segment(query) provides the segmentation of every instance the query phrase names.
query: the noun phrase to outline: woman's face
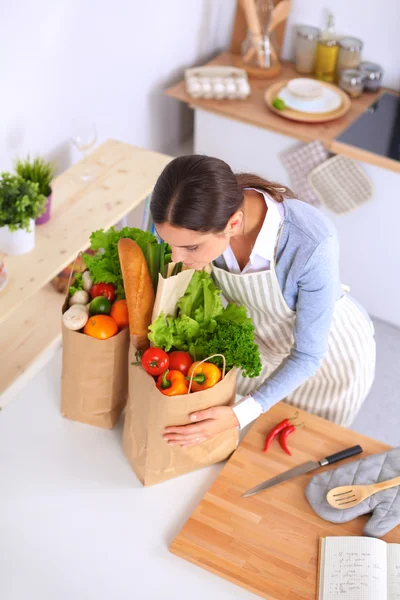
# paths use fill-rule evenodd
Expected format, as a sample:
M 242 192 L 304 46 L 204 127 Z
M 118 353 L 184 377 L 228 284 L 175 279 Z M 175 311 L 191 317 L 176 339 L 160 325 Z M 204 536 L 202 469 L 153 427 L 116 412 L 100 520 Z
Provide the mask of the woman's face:
M 158 235 L 172 247 L 172 262 L 183 262 L 187 267 L 200 270 L 218 257 L 228 248 L 230 237 L 238 233 L 242 219 L 242 213 L 238 211 L 239 212 L 232 216 L 223 232 L 217 233 L 203 233 L 174 226 L 168 223 L 158 224 L 156 227 Z

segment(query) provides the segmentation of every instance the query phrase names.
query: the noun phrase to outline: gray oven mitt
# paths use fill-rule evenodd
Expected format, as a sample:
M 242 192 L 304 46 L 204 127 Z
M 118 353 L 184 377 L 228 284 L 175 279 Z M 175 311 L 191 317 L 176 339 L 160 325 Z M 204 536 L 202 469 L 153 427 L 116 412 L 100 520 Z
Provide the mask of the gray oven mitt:
M 305 494 L 313 510 L 322 518 L 333 523 L 344 523 L 364 514 L 372 513 L 371 517 L 365 526 L 363 531 L 364 535 L 378 538 L 383 536 L 392 529 L 400 524 L 400 486 L 376 493 L 356 506 L 343 510 L 339 510 L 330 506 L 326 499 L 326 495 L 332 488 L 345 485 L 358 484 L 367 484 L 379 482 L 394 478 L 400 474 L 400 446 L 384 453 L 369 456 L 364 459 L 346 464 L 334 470 L 326 471 L 313 477 L 306 489 Z

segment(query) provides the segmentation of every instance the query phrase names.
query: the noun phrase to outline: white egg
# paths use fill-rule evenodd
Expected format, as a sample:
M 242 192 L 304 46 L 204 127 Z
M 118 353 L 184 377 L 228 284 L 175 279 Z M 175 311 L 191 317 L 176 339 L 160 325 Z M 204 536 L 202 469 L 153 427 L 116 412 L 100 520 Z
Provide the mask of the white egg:
M 225 97 L 225 87 L 223 81 L 219 78 L 215 78 L 212 83 L 213 95 L 216 99 L 221 99 Z
M 233 80 L 226 80 L 225 82 L 225 86 L 226 94 L 227 98 L 232 99 L 236 98 L 237 93 L 236 90 L 236 86 Z
M 208 98 L 212 98 L 213 92 L 211 83 L 209 78 L 202 78 L 201 81 L 201 93 L 202 97 L 208 99 Z
M 198 79 L 196 78 L 191 78 L 187 83 L 187 91 L 191 96 L 195 97 L 199 97 L 201 94 L 201 85 Z
M 249 84 L 245 81 L 240 80 L 242 81 L 237 82 L 237 96 L 241 99 L 245 99 L 250 93 L 250 88 Z

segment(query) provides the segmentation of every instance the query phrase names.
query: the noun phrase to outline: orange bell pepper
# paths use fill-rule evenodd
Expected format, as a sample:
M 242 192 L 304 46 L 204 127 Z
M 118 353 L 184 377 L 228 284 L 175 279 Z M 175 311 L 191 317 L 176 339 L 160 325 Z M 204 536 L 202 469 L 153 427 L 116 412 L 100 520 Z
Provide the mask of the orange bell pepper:
M 183 395 L 188 393 L 188 383 L 185 378 L 182 372 L 175 370 L 167 370 L 159 376 L 156 384 L 158 389 L 165 395 L 170 396 Z
M 191 389 L 192 392 L 202 391 L 212 387 L 220 381 L 222 377 L 221 371 L 214 363 L 201 363 L 198 361 L 193 363 L 189 369 L 187 378 L 190 382 L 190 377 L 194 372 Z

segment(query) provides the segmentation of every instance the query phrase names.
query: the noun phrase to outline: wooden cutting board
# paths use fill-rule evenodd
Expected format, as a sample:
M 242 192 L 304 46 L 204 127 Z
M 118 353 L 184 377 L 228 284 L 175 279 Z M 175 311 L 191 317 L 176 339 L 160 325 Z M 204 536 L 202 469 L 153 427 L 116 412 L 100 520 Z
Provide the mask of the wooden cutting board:
M 355 460 L 389 449 L 386 445 L 299 410 L 298 422 L 305 421 L 305 429 L 296 430 L 289 439 L 292 456 L 285 455 L 276 440 L 267 454 L 262 452 L 266 433 L 277 423 L 285 418 L 294 416 L 296 408 L 281 402 L 257 420 L 172 544 L 170 551 L 269 600 L 315 600 L 316 594 L 319 537 L 362 535 L 362 529 L 368 517 L 364 516 L 345 524 L 337 525 L 324 521 L 313 512 L 304 495 L 304 488 L 316 472 L 293 479 L 249 498 L 240 498 L 243 492 L 263 481 L 308 460 L 317 460 L 353 445 L 360 444 L 364 450 L 362 454 L 347 460 Z M 389 542 L 400 542 L 400 526 L 382 538 Z M 342 461 L 324 469 L 332 469 L 347 462 Z

